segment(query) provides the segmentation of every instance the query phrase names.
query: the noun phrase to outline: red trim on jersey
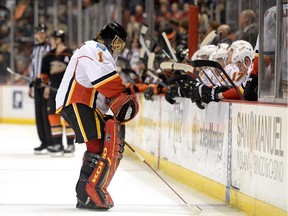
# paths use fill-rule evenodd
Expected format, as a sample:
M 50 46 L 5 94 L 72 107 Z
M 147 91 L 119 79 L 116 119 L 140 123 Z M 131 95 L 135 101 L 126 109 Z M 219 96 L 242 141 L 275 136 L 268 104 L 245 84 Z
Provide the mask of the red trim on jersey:
M 97 88 L 96 87 L 97 91 L 98 91 L 106 97 L 109 98 L 121 93 L 123 90 L 124 86 L 122 84 L 122 78 L 121 80 L 120 76 L 118 76 L 112 80 L 109 81 Z
M 236 90 L 234 88 L 229 90 L 228 90 L 222 93 L 222 96 L 226 99 L 241 99 Z

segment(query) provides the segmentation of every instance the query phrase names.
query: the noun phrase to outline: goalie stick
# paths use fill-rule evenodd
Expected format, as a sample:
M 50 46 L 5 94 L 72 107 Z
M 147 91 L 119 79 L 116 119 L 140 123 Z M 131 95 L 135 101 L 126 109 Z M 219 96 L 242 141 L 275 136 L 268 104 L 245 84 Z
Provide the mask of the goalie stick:
M 125 144 L 137 157 L 139 159 L 149 167 L 163 182 L 178 196 L 185 204 L 187 206 L 192 210 L 193 210 L 195 214 L 199 214 L 203 211 L 200 207 L 196 205 L 192 206 L 187 203 L 167 182 L 163 178 L 148 162 L 137 152 L 136 152 L 134 148 L 125 141 L 124 142 Z
M 6 68 L 9 73 L 15 76 L 17 76 L 27 81 L 27 82 L 31 82 L 31 79 L 28 77 L 21 74 L 17 73 L 10 68 L 8 67 Z M 53 87 L 52 87 L 49 85 L 42 83 L 40 84 L 44 87 L 47 87 L 51 89 L 53 91 L 57 91 L 57 89 Z
M 225 77 L 229 82 L 231 85 L 236 91 L 239 96 L 242 100 L 246 100 L 245 99 L 243 95 L 226 72 L 219 63 L 215 61 L 205 60 L 197 60 L 193 61 L 192 60 L 188 61 L 192 66 L 197 67 L 202 67 L 204 66 L 213 67 L 220 70 L 225 76 Z

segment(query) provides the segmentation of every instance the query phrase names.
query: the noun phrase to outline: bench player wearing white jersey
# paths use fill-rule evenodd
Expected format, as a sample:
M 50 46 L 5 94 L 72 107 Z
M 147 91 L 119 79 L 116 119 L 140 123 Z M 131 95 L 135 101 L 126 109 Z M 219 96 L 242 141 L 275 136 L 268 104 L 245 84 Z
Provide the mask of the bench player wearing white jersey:
M 72 127 L 76 136 L 76 142 L 81 143 L 85 142 L 87 149 L 84 155 L 79 179 L 76 186 L 77 208 L 101 209 L 107 210 L 113 207 L 114 203 L 107 189 L 123 155 L 124 147 L 124 123 L 132 119 L 138 113 L 138 102 L 135 93 L 131 92 L 125 92 L 120 76 L 116 71 L 116 66 L 115 61 L 125 46 L 125 42 L 127 35 L 126 30 L 119 24 L 115 22 L 111 22 L 103 27 L 101 31 L 97 34 L 95 39 L 83 43 L 81 47 L 76 50 L 70 60 L 56 96 L 56 106 L 57 110 Z M 108 111 L 109 107 L 113 114 L 112 118 L 105 115 Z
M 210 86 L 216 84 L 212 81 L 214 76 L 214 75 L 210 68 L 208 67 L 204 67 L 200 68 L 197 68 L 197 69 L 199 72 L 199 76 L 202 81 L 205 85 Z M 201 47 L 197 52 L 197 59 L 202 60 L 208 60 L 213 52 L 216 51 L 217 47 L 218 46 L 212 45 L 208 45 Z
M 211 88 L 202 85 L 198 85 L 195 89 L 196 90 L 194 95 L 192 96 L 198 98 L 199 96 L 204 103 L 208 103 L 212 101 L 216 101 L 217 102 L 224 98 L 227 99 L 240 99 L 240 97 L 237 92 L 234 88 L 229 89 L 222 87 L 218 87 L 218 86 Z M 235 49 L 232 55 L 232 63 L 236 65 L 242 73 L 249 75 L 252 70 L 253 62 L 253 60 L 255 56 L 255 54 L 251 46 L 247 45 L 243 45 Z M 244 94 L 244 90 L 243 90 L 246 84 L 247 79 L 246 79 L 239 85 L 237 87 L 242 94 Z
M 174 90 L 174 94 L 171 96 L 172 98 L 177 97 L 187 97 L 191 98 L 192 102 L 201 101 L 207 104 L 212 101 L 219 102 L 222 98 L 229 99 L 241 99 L 237 92 L 235 88 L 230 89 L 226 86 L 208 86 L 197 81 L 192 79 L 191 77 L 185 79 L 184 80 L 185 76 L 182 81 L 178 79 L 176 84 L 173 83 L 170 85 L 174 84 L 173 88 L 169 87 L 167 91 L 169 95 L 170 88 Z M 251 47 L 245 45 L 238 48 L 233 52 L 232 59 L 232 63 L 236 65 L 239 69 L 245 73 L 249 74 L 252 69 L 253 61 L 255 54 Z M 246 84 L 246 80 L 237 87 L 243 95 L 243 89 Z M 181 83 L 181 85 L 177 85 L 177 83 Z

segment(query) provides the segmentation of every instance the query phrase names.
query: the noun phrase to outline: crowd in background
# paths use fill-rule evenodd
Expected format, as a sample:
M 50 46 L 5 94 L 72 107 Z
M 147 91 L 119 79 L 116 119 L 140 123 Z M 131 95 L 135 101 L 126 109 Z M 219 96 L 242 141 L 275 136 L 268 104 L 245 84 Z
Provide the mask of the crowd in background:
M 9 9 L 9 1 L 1 1 L 0 10 L 0 22 L 1 26 L 0 33 L 0 83 L 8 83 L 21 84 L 26 83 L 20 79 L 11 78 L 6 71 L 6 67 L 11 66 L 10 58 L 14 58 L 14 65 L 15 71 L 24 75 L 28 75 L 27 70 L 29 62 L 29 58 L 33 44 L 34 25 L 33 0 L 17 0 L 14 15 L 14 39 L 15 43 L 14 47 L 15 55 L 10 57 L 9 49 L 9 44 L 11 39 L 9 36 L 11 22 Z M 160 33 L 165 31 L 172 45 L 175 50 L 179 44 L 187 47 L 188 32 L 188 16 L 189 6 L 194 4 L 194 0 L 155 0 L 155 30 L 154 37 L 157 38 Z M 145 0 L 132 0 L 130 1 L 123 1 L 122 25 L 126 28 L 128 33 L 127 48 L 123 55 L 127 57 L 131 63 L 131 67 L 137 71 L 140 66 L 137 60 L 140 51 L 139 36 L 139 29 L 141 25 L 145 23 L 147 15 L 145 11 Z M 221 24 L 225 24 L 225 0 L 221 1 L 209 0 L 198 0 L 199 12 L 198 16 L 199 20 L 199 42 L 212 30 L 216 30 Z M 51 13 L 52 7 L 51 2 L 47 1 L 39 1 L 39 22 L 45 23 L 48 27 L 48 33 L 53 31 Z M 67 12 L 66 7 L 67 1 L 59 0 L 57 8 L 58 26 L 66 32 L 68 28 L 67 22 Z M 82 0 L 83 8 L 86 8 L 98 3 L 100 1 L 90 0 Z M 234 40 L 237 36 L 237 32 L 232 32 L 229 28 L 226 36 Z M 220 19 L 216 20 L 215 9 L 217 5 L 217 11 L 220 11 Z M 77 48 L 76 41 L 69 45 L 72 48 Z M 73 2 L 73 9 L 78 5 Z

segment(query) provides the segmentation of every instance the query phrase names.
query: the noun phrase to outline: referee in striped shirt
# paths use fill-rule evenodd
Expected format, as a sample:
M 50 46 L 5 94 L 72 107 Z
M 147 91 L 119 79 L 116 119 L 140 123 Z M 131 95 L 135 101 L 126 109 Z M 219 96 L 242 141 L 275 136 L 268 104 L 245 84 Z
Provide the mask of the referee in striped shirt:
M 29 70 L 29 74 L 32 81 L 29 86 L 29 97 L 34 98 L 35 110 L 35 117 L 38 135 L 41 143 L 39 147 L 34 148 L 34 154 L 48 154 L 47 146 L 54 145 L 53 140 L 51 133 L 51 130 L 48 118 L 47 107 L 47 99 L 43 98 L 44 89 L 41 85 L 41 81 L 40 77 L 42 61 L 43 56 L 49 51 L 51 50 L 51 46 L 47 40 L 47 26 L 41 23 L 35 27 L 35 35 L 34 33 L 35 40 L 35 44 L 32 51 L 30 59 Z

